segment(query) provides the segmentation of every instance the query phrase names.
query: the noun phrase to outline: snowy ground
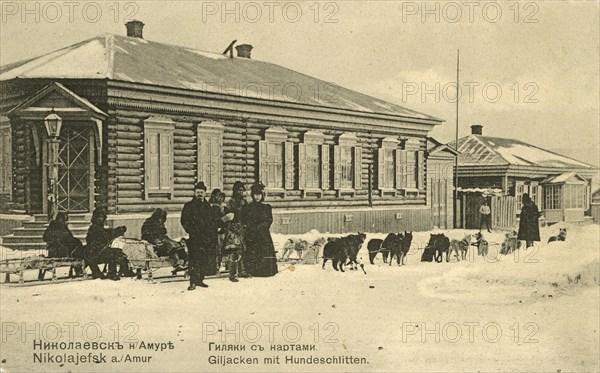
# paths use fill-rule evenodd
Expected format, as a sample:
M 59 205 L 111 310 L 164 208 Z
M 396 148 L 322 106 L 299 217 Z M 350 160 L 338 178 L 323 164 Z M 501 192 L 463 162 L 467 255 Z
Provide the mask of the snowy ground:
M 416 232 L 406 267 L 388 266 L 378 258 L 375 265 L 369 265 L 364 245 L 361 253 L 367 274 L 360 271 L 335 272 L 330 266 L 280 264 L 280 273 L 274 278 L 241 279 L 236 285 L 225 277 L 206 280 L 210 288 L 187 292 L 184 279 L 161 278 L 154 284 L 127 278 L 119 282 L 97 280 L 0 286 L 0 316 L 2 323 L 0 366 L 7 372 L 24 371 L 153 371 L 306 371 L 454 372 L 466 371 L 599 372 L 599 226 L 569 226 L 567 242 L 545 244 L 548 236 L 558 232 L 557 225 L 542 229 L 542 243 L 535 248 L 507 257 L 496 255 L 504 232 L 485 235 L 491 245 L 488 259 L 470 256 L 466 262 L 420 263 L 420 247 L 424 246 L 431 232 Z M 121 342 L 123 350 L 34 350 L 35 338 L 50 342 Z M 291 364 L 285 356 L 296 358 L 353 356 L 359 364 Z M 108 355 L 106 363 L 60 364 L 56 355 L 84 353 Z M 257 358 L 259 364 L 223 365 L 227 358 Z M 55 363 L 39 363 L 33 353 L 54 355 Z M 170 343 L 175 348 L 157 352 L 147 343 Z M 123 362 L 128 356 L 150 356 L 150 362 Z M 445 231 L 448 237 L 462 239 L 466 230 Z M 278 351 L 298 344 L 314 351 Z M 220 346 L 224 344 L 235 351 L 214 351 L 213 342 Z M 274 235 L 279 251 L 287 237 Z M 319 233 L 311 231 L 302 237 L 313 240 Z M 366 240 L 385 235 L 369 234 Z M 33 280 L 35 273 L 31 270 L 26 277 Z M 280 360 L 263 360 L 278 355 Z

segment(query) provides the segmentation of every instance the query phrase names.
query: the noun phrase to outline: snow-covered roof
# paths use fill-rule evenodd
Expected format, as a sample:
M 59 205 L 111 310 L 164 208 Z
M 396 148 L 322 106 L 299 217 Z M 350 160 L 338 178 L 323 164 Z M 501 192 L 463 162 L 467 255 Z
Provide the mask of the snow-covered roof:
M 0 67 L 0 81 L 18 78 L 106 79 L 226 94 L 230 95 L 296 103 L 371 113 L 391 115 L 440 122 L 437 118 L 424 114 L 353 91 L 271 63 L 245 58 L 230 58 L 225 55 L 131 37 L 108 34 L 103 34 L 42 56 Z
M 480 193 L 484 196 L 492 195 L 497 196 L 505 195 L 504 194 L 502 190 L 503 189 L 493 188 L 466 188 L 458 187 L 457 190 L 458 192 L 467 193 Z
M 541 182 L 543 184 L 552 184 L 573 183 L 579 183 L 586 184 L 587 180 L 574 172 L 567 172 L 562 174 L 554 176 L 550 176 Z
M 459 166 L 475 166 L 504 165 L 529 166 L 555 168 L 565 168 L 594 169 L 595 167 L 591 165 L 544 149 L 524 142 L 520 140 L 479 135 L 472 135 L 458 139 L 458 149 L 460 153 L 458 160 Z M 448 145 L 454 148 L 454 141 Z

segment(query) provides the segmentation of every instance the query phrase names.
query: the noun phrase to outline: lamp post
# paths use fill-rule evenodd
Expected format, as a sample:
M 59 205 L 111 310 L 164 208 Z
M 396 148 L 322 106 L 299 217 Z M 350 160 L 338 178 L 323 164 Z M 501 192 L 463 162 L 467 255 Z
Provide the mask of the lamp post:
M 59 145 L 60 141 L 58 137 L 60 133 L 62 125 L 62 118 L 53 111 L 46 118 L 45 116 L 44 122 L 47 133 L 48 165 L 49 190 L 48 197 L 48 216 L 50 220 L 54 219 L 58 211 L 58 182 L 59 150 Z

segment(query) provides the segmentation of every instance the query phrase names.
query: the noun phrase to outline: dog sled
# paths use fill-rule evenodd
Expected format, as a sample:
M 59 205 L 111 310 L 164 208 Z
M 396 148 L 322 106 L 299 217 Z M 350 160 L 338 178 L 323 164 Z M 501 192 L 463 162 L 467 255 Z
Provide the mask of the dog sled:
M 84 270 L 85 264 L 83 259 L 67 258 L 69 257 L 59 258 L 49 258 L 39 255 L 41 256 L 34 256 L 17 259 L 6 259 L 0 261 L 0 273 L 5 273 L 5 283 L 11 283 L 10 275 L 18 275 L 18 284 L 24 284 L 24 272 L 27 270 L 50 271 L 52 275 L 51 281 L 56 283 L 57 279 L 56 269 L 61 268 L 76 268 L 81 269 L 84 279 L 88 277 Z M 38 276 L 38 280 L 41 280 L 41 276 Z
M 153 282 L 156 271 L 163 268 L 172 268 L 171 274 L 174 276 L 179 272 L 183 272 L 183 277 L 187 278 L 187 270 L 185 261 L 180 259 L 175 260 L 172 256 L 158 256 L 154 245 L 146 241 L 130 238 L 118 237 L 111 243 L 111 247 L 122 250 L 126 257 L 132 270 L 137 273 L 136 275 L 137 279 L 143 279 L 142 272 L 146 272 L 146 281 Z M 185 250 L 186 246 L 184 239 L 178 242 L 179 246 L 175 250 Z

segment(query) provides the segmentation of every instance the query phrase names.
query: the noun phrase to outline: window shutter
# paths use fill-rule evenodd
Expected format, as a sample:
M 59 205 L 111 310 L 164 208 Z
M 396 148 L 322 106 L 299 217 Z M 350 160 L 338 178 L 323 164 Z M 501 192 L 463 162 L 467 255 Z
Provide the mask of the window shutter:
M 146 184 L 146 198 L 150 192 L 156 192 L 160 190 L 160 177 L 159 173 L 160 169 L 159 158 L 159 134 L 153 131 L 146 134 L 146 144 L 145 148 L 146 152 L 146 164 L 144 165 L 146 178 L 145 182 Z
M 220 136 L 215 136 L 214 146 L 215 147 L 211 146 L 211 163 L 213 171 L 213 176 L 212 180 L 214 183 L 212 184 L 213 188 L 219 188 L 223 189 L 223 167 L 222 163 L 223 145 L 222 135 Z
M 160 144 L 159 152 L 160 170 L 160 192 L 170 192 L 172 189 L 173 165 L 173 134 L 163 132 L 159 134 Z
M 285 176 L 284 174 L 285 180 L 285 190 L 294 190 L 294 144 L 291 142 L 285 142 L 285 151 L 284 168 Z
M 306 188 L 306 171 L 307 163 L 306 144 L 302 143 L 298 145 L 299 169 L 299 189 L 302 190 Z
M 400 154 L 399 159 L 399 165 L 396 166 L 400 168 L 399 177 L 399 189 L 406 188 L 408 183 L 408 166 L 407 151 L 405 150 L 401 150 L 397 152 Z
M 210 138 L 206 136 L 199 135 L 199 139 L 198 166 L 198 181 L 203 181 L 208 184 L 210 181 Z
M 419 151 L 416 153 L 417 163 L 417 181 L 416 185 L 417 189 L 424 189 L 425 185 L 424 184 L 424 170 L 425 166 L 424 161 L 424 151 Z
M 259 179 L 263 184 L 268 185 L 268 146 L 267 141 L 261 140 L 259 143 Z
M 379 148 L 378 151 L 378 164 L 377 162 L 378 170 L 378 183 L 379 189 L 383 189 L 385 186 L 385 151 L 383 148 Z
M 321 186 L 322 190 L 329 190 L 330 180 L 330 145 L 321 145 L 321 170 L 322 168 L 321 177 Z
M 334 145 L 334 159 L 333 163 L 334 167 L 334 189 L 339 190 L 341 187 L 341 147 L 338 145 Z
M 396 149 L 395 154 L 395 170 L 396 174 L 395 181 L 395 187 L 396 189 L 400 189 L 404 188 L 405 184 L 404 183 L 404 178 L 403 167 L 405 167 L 405 160 L 403 163 L 402 158 L 402 152 L 404 151 Z
M 355 190 L 359 190 L 362 189 L 362 149 L 359 145 L 354 148 L 354 186 Z

